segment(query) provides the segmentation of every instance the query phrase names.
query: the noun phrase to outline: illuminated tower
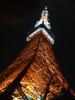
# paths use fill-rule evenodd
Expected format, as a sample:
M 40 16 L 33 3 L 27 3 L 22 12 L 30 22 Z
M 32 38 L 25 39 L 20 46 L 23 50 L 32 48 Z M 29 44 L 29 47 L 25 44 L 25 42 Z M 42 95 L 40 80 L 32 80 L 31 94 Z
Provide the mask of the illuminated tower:
M 49 16 L 48 11 L 46 6 L 45 9 L 42 11 L 40 20 L 36 23 L 34 28 L 30 33 L 30 34 L 27 38 L 27 45 L 20 54 L 14 61 L 5 71 L 0 74 L 0 91 L 2 92 L 6 91 L 8 87 L 12 87 L 14 85 L 10 85 L 13 84 L 11 83 L 16 84 L 16 85 L 13 92 L 12 96 L 13 100 L 24 100 L 28 98 L 33 98 L 30 100 L 34 99 L 35 100 L 40 100 L 44 99 L 49 100 L 55 98 L 57 96 L 63 95 L 62 89 L 67 89 L 68 87 L 68 85 L 66 81 L 62 75 L 60 71 L 60 68 L 58 64 L 53 51 L 53 47 L 52 45 L 54 44 L 55 38 L 54 34 L 51 32 L 51 28 L 50 23 L 48 17 Z M 29 100 L 31 99 L 27 99 Z

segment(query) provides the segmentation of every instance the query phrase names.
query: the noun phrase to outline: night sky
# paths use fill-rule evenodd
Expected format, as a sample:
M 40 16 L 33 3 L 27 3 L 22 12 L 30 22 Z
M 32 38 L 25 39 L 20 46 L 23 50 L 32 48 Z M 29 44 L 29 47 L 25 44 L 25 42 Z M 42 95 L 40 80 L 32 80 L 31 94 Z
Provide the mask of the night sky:
M 60 67 L 61 70 L 63 74 L 69 83 L 70 87 L 75 89 L 75 13 L 75 6 L 73 0 L 25 0 L 23 3 L 21 0 L 16 3 L 15 1 L 11 2 L 7 0 L 6 1 L 2 1 L 0 4 L 0 72 L 5 69 L 8 65 L 10 65 L 20 52 L 25 46 L 26 41 L 25 41 L 27 34 L 34 26 L 37 20 L 39 20 L 41 12 L 46 4 L 48 7 L 49 12 L 49 16 L 51 24 L 52 30 L 56 38 L 54 46 L 54 51 L 59 63 Z

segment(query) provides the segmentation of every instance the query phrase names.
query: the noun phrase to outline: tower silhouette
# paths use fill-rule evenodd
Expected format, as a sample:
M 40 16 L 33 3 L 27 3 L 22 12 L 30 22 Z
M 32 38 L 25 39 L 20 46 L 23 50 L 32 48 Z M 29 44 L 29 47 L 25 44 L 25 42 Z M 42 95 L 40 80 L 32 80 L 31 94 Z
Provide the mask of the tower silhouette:
M 0 91 L 1 97 L 5 97 L 4 96 L 9 99 L 18 100 L 45 100 L 50 100 L 59 96 L 61 96 L 64 94 L 62 90 L 64 89 L 67 90 L 69 86 L 67 82 L 63 76 L 60 70 L 60 68 L 58 64 L 57 60 L 53 51 L 53 46 L 55 39 L 55 37 L 51 30 L 51 28 L 50 23 L 48 18 L 49 14 L 46 6 L 45 9 L 42 11 L 40 20 L 35 24 L 35 26 L 29 34 L 30 34 L 27 38 L 27 44 L 25 48 L 23 50 L 10 66 L 8 66 L 8 68 L 0 74 Z M 8 94 L 8 98 L 7 96 Z

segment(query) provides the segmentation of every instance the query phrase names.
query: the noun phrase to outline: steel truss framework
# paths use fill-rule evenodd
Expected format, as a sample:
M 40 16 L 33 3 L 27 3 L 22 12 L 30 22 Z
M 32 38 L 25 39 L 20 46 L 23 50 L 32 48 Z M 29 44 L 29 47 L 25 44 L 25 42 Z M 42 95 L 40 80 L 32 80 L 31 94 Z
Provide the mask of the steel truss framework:
M 18 96 L 22 98 L 23 99 L 27 99 L 27 96 L 29 96 L 35 100 L 40 96 L 41 97 L 44 99 L 49 100 L 53 98 L 58 95 L 60 95 L 62 94 L 61 90 L 64 88 L 68 89 L 68 85 L 66 81 L 62 75 L 56 59 L 54 54 L 52 45 L 44 36 L 42 32 L 38 32 L 36 37 L 34 37 L 28 42 L 27 46 L 21 53 L 17 58 L 4 72 L 0 74 L 0 90 L 2 90 L 10 85 L 13 81 L 17 79 L 17 77 L 21 74 L 23 70 L 26 70 L 26 72 L 24 73 L 19 81 L 19 85 L 15 88 L 17 89 L 15 93 L 15 90 L 12 95 L 14 99 L 15 98 L 18 98 L 18 100 L 22 100 L 21 99 L 17 97 Z M 27 65 L 30 61 L 31 63 L 28 65 Z M 16 93 L 17 95 L 17 96 L 15 96 Z M 26 69 L 27 66 L 27 71 Z M 18 94 L 19 91 L 19 95 Z
M 28 95 L 32 96 L 35 100 L 39 97 L 39 95 L 43 97 L 41 98 L 46 98 L 48 100 L 55 97 L 56 95 L 60 95 L 61 93 L 62 88 L 65 88 L 63 87 L 67 88 L 68 85 L 66 81 L 63 77 L 61 73 L 60 72 L 60 68 L 59 68 L 54 54 L 53 51 L 52 45 L 41 35 L 38 35 L 36 38 L 36 41 L 34 39 L 35 39 L 35 38 L 31 39 L 35 41 L 32 43 L 31 44 L 32 47 L 30 48 L 33 48 L 34 44 L 36 47 L 37 43 L 36 46 L 35 43 L 37 41 L 39 42 L 38 45 L 38 47 L 36 51 L 36 56 L 35 54 L 34 60 L 30 66 L 28 70 L 20 82 L 22 87 L 22 89 L 24 92 L 25 93 Z M 26 54 L 30 55 L 30 52 L 33 52 L 33 50 L 30 50 L 29 47 L 27 51 L 28 53 Z

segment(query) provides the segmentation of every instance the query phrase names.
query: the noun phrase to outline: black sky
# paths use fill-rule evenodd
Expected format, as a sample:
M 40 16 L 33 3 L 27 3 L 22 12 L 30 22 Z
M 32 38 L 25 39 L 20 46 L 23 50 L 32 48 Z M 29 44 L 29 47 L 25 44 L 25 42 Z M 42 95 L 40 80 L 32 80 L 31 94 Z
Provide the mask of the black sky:
M 60 66 L 62 71 L 64 75 L 68 81 L 71 87 L 75 89 L 75 84 L 74 86 L 75 80 L 75 13 L 75 6 L 73 0 L 25 0 L 24 2 L 20 1 L 20 2 L 18 1 L 17 3 L 14 1 L 11 2 L 6 0 L 7 1 L 2 1 L 0 4 L 0 71 L 1 71 L 9 65 L 15 58 L 24 47 L 25 45 L 25 39 L 27 35 L 27 32 L 33 28 L 37 20 L 39 20 L 41 11 L 44 7 L 46 4 L 48 7 L 48 8 L 50 16 L 50 20 L 52 28 L 52 30 L 54 33 L 56 38 L 54 48 L 55 53 L 59 62 L 61 66 Z

